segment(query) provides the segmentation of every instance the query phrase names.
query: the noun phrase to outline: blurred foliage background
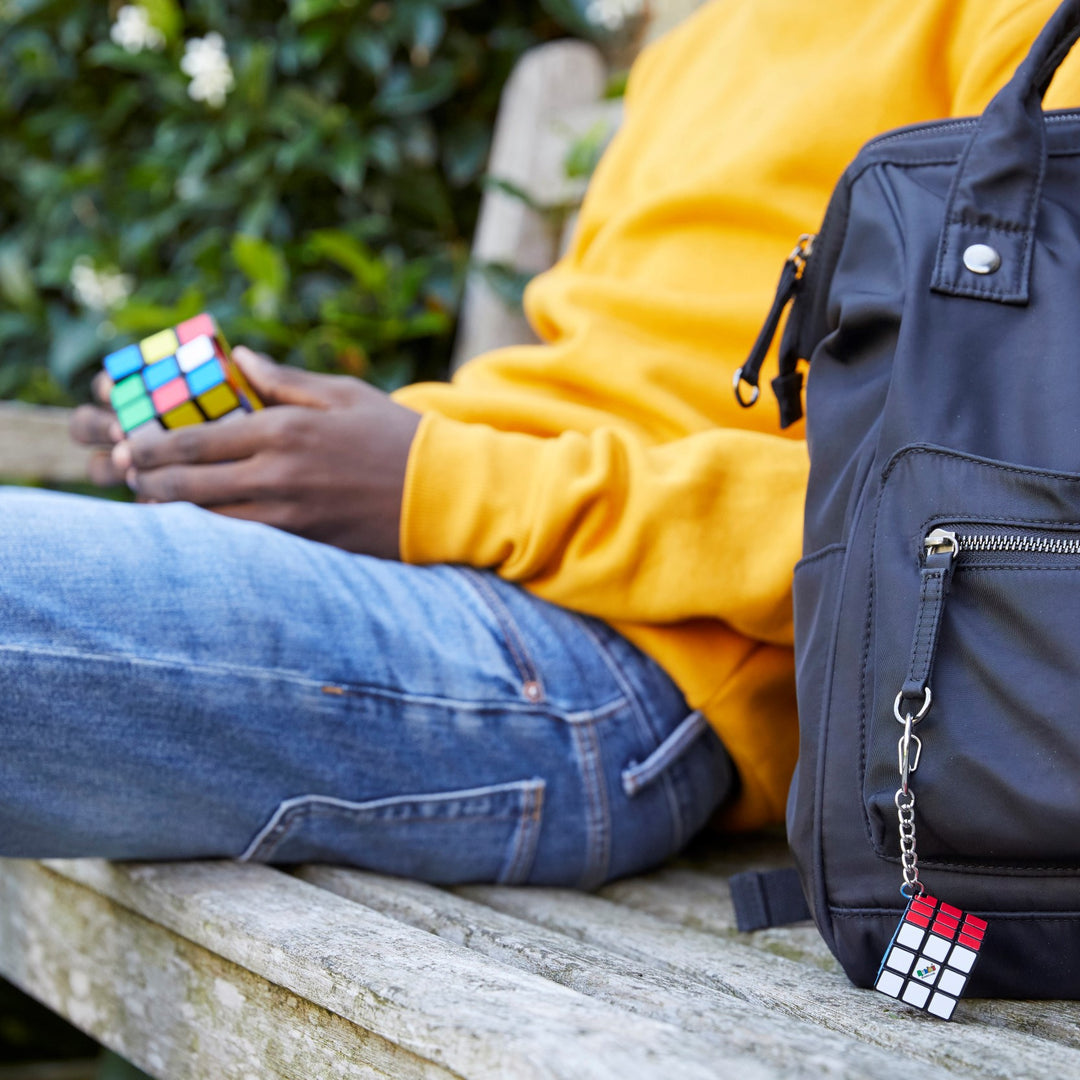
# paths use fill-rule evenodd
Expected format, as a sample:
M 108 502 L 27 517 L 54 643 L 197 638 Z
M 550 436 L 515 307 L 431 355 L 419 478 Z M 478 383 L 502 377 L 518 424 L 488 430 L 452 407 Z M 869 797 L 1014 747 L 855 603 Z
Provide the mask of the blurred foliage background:
M 89 380 L 104 353 L 203 310 L 213 310 L 228 336 L 302 367 L 359 374 L 388 389 L 445 371 L 499 92 L 517 56 L 532 45 L 569 32 L 610 39 L 639 4 L 622 0 L 289 0 L 147 0 L 136 7 L 61 0 L 0 0 L 0 397 L 65 404 L 85 397 Z

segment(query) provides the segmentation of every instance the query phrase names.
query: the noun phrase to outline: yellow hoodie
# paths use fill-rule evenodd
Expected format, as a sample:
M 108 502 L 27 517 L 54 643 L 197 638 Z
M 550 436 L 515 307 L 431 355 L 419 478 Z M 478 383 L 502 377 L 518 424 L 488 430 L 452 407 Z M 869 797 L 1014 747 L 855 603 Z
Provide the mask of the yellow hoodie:
M 735 403 L 730 385 L 770 305 L 781 266 L 799 233 L 816 231 L 835 181 L 863 142 L 887 128 L 946 116 L 976 114 L 1013 71 L 1058 0 L 714 0 L 637 60 L 628 87 L 626 120 L 593 179 L 570 250 L 558 265 L 529 285 L 525 309 L 546 344 L 500 349 L 469 362 L 450 384 L 417 384 L 398 393 L 398 400 L 425 413 L 409 458 L 401 526 L 402 558 L 413 563 L 450 562 L 491 568 L 547 600 L 605 619 L 660 663 L 718 731 L 741 772 L 742 790 L 724 823 L 743 829 L 780 819 L 797 746 L 792 649 L 791 572 L 800 552 L 807 461 L 802 423 L 780 435 L 771 401 L 745 411 Z M 1050 92 L 1048 107 L 1080 103 L 1080 62 L 1071 58 Z

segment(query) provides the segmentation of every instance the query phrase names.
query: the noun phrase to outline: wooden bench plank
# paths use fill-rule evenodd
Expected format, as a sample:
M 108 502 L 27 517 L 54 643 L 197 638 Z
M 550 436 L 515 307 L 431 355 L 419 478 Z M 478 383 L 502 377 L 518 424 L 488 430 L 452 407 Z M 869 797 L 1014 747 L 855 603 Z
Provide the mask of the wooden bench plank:
M 531 972 L 634 1013 L 673 1023 L 684 1029 L 714 1036 L 718 1056 L 728 1061 L 732 1054 L 752 1055 L 778 1075 L 792 1078 L 829 1076 L 858 1078 L 895 1077 L 896 1056 L 799 1020 L 766 1012 L 722 991 L 635 963 L 618 955 L 509 916 L 429 885 L 334 867 L 307 866 L 298 873 L 305 880 L 495 960 Z
M 224 959 L 31 860 L 1 860 L 0 865 L 0 969 L 6 977 L 106 1045 L 153 1075 L 182 1080 L 370 1080 L 391 1077 L 413 1080 L 442 1080 L 456 1075 L 398 1047 Z
M 0 477 L 7 480 L 18 479 L 62 481 L 85 480 L 88 450 L 72 442 L 68 434 L 68 425 L 71 409 L 27 405 L 15 402 L 0 402 Z
M 853 986 L 844 979 L 807 964 L 768 953 L 731 938 L 711 935 L 599 897 L 552 889 L 516 890 L 491 886 L 469 886 L 454 890 L 460 895 L 644 964 L 740 997 L 779 1014 L 790 1015 L 901 1055 L 898 1060 L 921 1061 L 939 1070 L 954 1070 L 964 1075 L 1012 1080 L 1019 1076 L 1080 1076 L 1080 1033 L 1073 1006 L 1058 1014 L 1063 1021 L 1071 1012 L 1071 1023 L 1055 1023 L 1052 1003 L 967 1001 L 959 1018 L 946 1024 Z
M 46 865 L 193 942 L 415 1054 L 469 1078 L 543 1078 L 615 1080 L 669 1080 L 672 1061 L 686 1080 L 715 1080 L 716 1044 L 669 1024 L 630 1014 L 527 973 L 488 962 L 478 955 L 265 866 L 219 862 L 176 864 L 111 864 L 96 860 L 49 860 Z M 741 1075 L 753 1079 L 774 1075 L 751 1056 L 732 1055 Z
M 841 975 L 841 969 L 815 926 L 808 922 L 795 925 L 761 930 L 751 934 L 743 934 L 737 928 L 727 875 L 712 874 L 676 866 L 639 878 L 633 878 L 613 883 L 600 891 L 599 895 L 614 902 L 677 924 L 714 935 L 733 938 L 743 944 L 793 960 L 811 964 L 825 971 Z
M 846 978 L 815 927 L 809 923 L 765 929 L 747 935 L 737 930 L 727 881 L 731 874 L 746 869 L 762 869 L 790 864 L 790 852 L 777 840 L 775 858 L 759 847 L 758 838 L 743 842 L 751 846 L 740 852 L 743 844 L 735 843 L 733 856 L 723 857 L 713 852 L 707 859 L 683 859 L 671 866 L 642 877 L 615 882 L 600 890 L 601 897 L 678 925 L 735 940 L 740 944 L 831 972 L 842 980 Z M 1080 1050 L 1080 1026 L 1077 1003 L 1066 1001 L 1017 1002 L 983 1000 L 964 1004 L 965 1014 L 979 1021 L 1037 1036 Z

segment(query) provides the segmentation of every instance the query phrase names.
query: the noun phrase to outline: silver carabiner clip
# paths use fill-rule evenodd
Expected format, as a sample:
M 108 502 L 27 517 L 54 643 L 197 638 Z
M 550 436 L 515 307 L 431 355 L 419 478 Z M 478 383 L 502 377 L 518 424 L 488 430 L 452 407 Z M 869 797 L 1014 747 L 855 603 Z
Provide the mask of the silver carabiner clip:
M 910 713 L 905 716 L 905 730 L 898 742 L 898 764 L 901 781 L 901 790 L 905 796 L 908 794 L 909 776 L 917 770 L 921 754 L 921 740 L 912 730 L 914 719 Z M 914 744 L 914 756 L 912 756 L 912 744 Z

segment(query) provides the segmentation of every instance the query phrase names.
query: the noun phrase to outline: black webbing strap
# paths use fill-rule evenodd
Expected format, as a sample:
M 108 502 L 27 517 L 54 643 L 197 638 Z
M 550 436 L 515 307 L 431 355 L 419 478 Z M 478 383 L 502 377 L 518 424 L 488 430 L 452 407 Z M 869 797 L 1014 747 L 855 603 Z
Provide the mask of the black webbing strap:
M 738 930 L 744 932 L 808 920 L 812 917 L 797 873 L 793 868 L 769 871 L 746 871 L 730 878 L 731 895 L 734 905 Z
M 945 601 L 951 579 L 954 557 L 952 552 L 931 552 L 920 572 L 920 595 L 909 670 L 901 691 L 902 702 L 898 703 L 898 714 L 903 715 L 907 702 L 907 710 L 921 719 L 934 659 Z

